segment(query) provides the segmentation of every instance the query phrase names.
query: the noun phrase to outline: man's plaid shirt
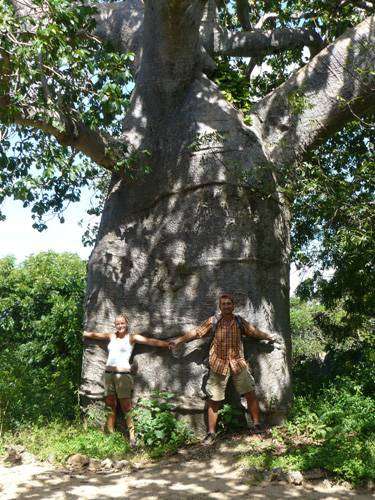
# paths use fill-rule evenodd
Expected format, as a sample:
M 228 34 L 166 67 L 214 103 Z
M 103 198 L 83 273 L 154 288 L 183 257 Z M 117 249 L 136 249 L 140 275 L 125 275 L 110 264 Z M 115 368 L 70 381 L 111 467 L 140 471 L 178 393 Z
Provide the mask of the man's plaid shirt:
M 226 375 L 230 368 L 235 375 L 248 366 L 244 357 L 243 343 L 241 337 L 241 331 L 234 316 L 229 322 L 220 317 L 217 323 L 215 335 L 210 348 L 209 359 L 210 368 L 215 372 L 222 375 Z M 267 340 L 269 339 L 269 335 L 257 329 L 241 318 L 244 334 L 250 337 Z M 195 331 L 196 338 L 201 338 L 210 333 L 214 319 L 214 315 L 199 326 Z

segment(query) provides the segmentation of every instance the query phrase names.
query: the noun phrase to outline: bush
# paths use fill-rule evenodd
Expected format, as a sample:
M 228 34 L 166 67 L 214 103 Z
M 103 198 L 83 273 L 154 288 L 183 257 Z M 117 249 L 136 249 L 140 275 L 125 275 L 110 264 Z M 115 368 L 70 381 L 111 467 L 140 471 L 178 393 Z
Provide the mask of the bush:
M 25 422 L 36 422 L 44 419 L 63 418 L 74 419 L 77 408 L 77 391 L 80 378 L 82 349 L 81 338 L 86 271 L 86 264 L 77 255 L 48 252 L 29 257 L 23 264 L 17 266 L 13 258 L 8 257 L 0 260 L 0 428 L 15 428 Z
M 224 432 L 222 433 L 231 432 L 235 432 L 240 430 L 244 428 L 244 424 L 241 420 L 243 413 L 240 409 L 234 407 L 230 404 L 226 403 L 220 409 L 218 413 L 219 417 L 218 422 L 218 428 L 219 432 Z
M 307 470 L 315 468 L 323 469 L 342 479 L 349 481 L 354 484 L 359 484 L 375 478 L 375 403 L 374 399 L 363 394 L 361 386 L 355 381 L 346 377 L 338 377 L 318 394 L 308 397 L 296 396 L 293 413 L 285 425 L 273 430 L 273 442 L 265 449 L 256 450 L 250 455 L 244 456 L 244 461 L 248 466 L 257 467 L 265 467 L 269 469 L 279 467 L 285 470 Z
M 303 468 L 322 467 L 351 482 L 358 483 L 367 478 L 374 478 L 375 468 L 375 400 L 363 394 L 362 387 L 355 381 L 346 377 L 340 377 L 323 390 L 318 396 L 310 399 L 300 397 L 296 399 L 293 415 L 288 427 L 289 436 L 305 434 L 318 443 L 309 445 L 305 450 L 296 453 L 303 458 Z
M 324 311 L 324 307 L 318 303 L 313 301 L 309 302 L 303 302 L 297 298 L 291 298 L 290 320 L 291 325 L 293 352 L 294 359 L 297 363 L 302 359 L 310 359 L 315 357 L 321 352 L 325 350 L 325 340 L 321 330 L 317 321 L 317 316 Z
M 191 440 L 193 436 L 192 433 L 184 422 L 177 419 L 172 411 L 173 407 L 171 399 L 175 396 L 171 393 L 155 391 L 150 398 L 144 398 L 140 400 L 137 406 L 133 411 L 137 436 L 139 441 L 149 452 L 152 457 L 158 457 L 169 451 L 174 451 L 179 447 Z

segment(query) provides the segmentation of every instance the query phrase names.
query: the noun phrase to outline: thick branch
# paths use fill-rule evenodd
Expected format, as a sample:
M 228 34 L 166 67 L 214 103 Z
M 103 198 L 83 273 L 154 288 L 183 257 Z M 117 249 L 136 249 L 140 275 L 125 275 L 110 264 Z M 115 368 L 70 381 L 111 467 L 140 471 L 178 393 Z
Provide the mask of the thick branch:
M 251 28 L 250 17 L 250 8 L 248 0 L 236 0 L 236 10 L 238 19 L 241 25 L 244 30 L 250 30 Z
M 106 43 L 110 43 L 113 47 L 122 52 L 132 52 L 137 53 L 140 47 L 140 41 L 142 34 L 142 27 L 144 11 L 143 0 L 126 0 L 122 2 L 110 3 L 96 3 L 95 6 L 97 13 L 95 17 L 96 24 L 95 35 Z M 46 6 L 37 6 L 30 0 L 10 0 L 13 6 L 16 14 L 20 17 L 28 16 L 35 19 L 46 14 L 44 10 Z M 32 25 L 28 28 L 32 29 Z
M 371 16 L 354 28 L 348 30 L 332 44 L 322 51 L 278 88 L 256 104 L 251 114 L 253 124 L 258 130 L 275 163 L 289 164 L 302 157 L 305 152 L 329 137 L 348 121 L 375 109 L 375 76 L 374 72 L 375 62 L 375 17 Z
M 98 130 L 93 130 L 81 123 L 76 124 L 74 131 L 62 132 L 47 124 L 40 121 L 30 120 L 20 117 L 14 121 L 20 125 L 29 126 L 42 130 L 54 136 L 61 145 L 68 146 L 83 153 L 99 165 L 109 170 L 113 169 L 118 161 L 123 160 L 123 153 L 121 156 L 121 150 L 123 145 L 108 135 Z
M 122 143 L 99 130 L 93 130 L 81 123 L 72 123 L 63 130 L 53 125 L 46 119 L 38 118 L 37 114 L 28 110 L 9 112 L 7 108 L 9 104 L 7 96 L 0 96 L 0 120 L 7 124 L 11 124 L 38 129 L 53 136 L 62 145 L 71 147 L 78 151 L 82 152 L 98 164 L 107 169 L 112 170 L 115 166 L 117 162 L 123 159 L 124 152 Z
M 274 53 L 278 53 L 289 49 L 302 48 L 303 46 L 316 47 L 321 47 L 323 42 L 320 36 L 316 31 L 308 29 L 301 29 L 282 28 L 269 31 L 256 30 L 247 32 L 235 33 L 226 32 L 222 30 L 220 36 L 216 37 L 214 49 L 214 53 L 218 55 L 235 56 L 246 57 L 263 56 Z
M 143 30 L 144 5 L 142 0 L 127 0 L 122 2 L 97 4 L 95 6 L 98 12 L 95 16 L 96 24 L 95 34 L 104 42 L 110 43 L 113 47 L 122 52 L 134 52 L 137 56 L 140 48 Z
M 170 96 L 181 91 L 186 85 L 190 84 L 201 70 L 201 53 L 200 34 L 199 30 L 204 11 L 206 0 L 157 0 L 145 0 L 144 31 L 142 49 L 142 55 L 138 85 L 142 80 L 149 87 L 153 87 L 152 98 L 155 99 L 155 91 L 160 92 L 159 96 Z M 148 89 L 144 87 L 143 92 L 147 93 Z

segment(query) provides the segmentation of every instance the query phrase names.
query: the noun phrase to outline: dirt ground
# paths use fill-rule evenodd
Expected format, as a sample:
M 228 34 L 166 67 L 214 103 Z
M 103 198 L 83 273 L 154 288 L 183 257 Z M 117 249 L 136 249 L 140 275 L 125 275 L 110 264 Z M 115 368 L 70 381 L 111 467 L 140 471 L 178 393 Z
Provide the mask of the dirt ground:
M 365 491 L 356 491 L 341 485 L 336 485 L 327 480 L 322 479 L 297 486 L 280 481 L 264 481 L 256 483 L 249 472 L 240 465 L 237 459 L 241 451 L 241 444 L 236 445 L 223 443 L 209 450 L 200 447 L 184 450 L 174 456 L 156 463 L 138 463 L 130 470 L 118 472 L 95 473 L 87 471 L 72 471 L 47 464 L 27 464 L 8 466 L 0 465 L 0 498 L 5 500 L 72 499 L 98 499 L 103 500 L 116 498 L 139 499 L 228 499 L 236 498 L 259 499 L 284 499 L 288 498 L 319 499 L 367 499 L 375 497 L 372 493 Z

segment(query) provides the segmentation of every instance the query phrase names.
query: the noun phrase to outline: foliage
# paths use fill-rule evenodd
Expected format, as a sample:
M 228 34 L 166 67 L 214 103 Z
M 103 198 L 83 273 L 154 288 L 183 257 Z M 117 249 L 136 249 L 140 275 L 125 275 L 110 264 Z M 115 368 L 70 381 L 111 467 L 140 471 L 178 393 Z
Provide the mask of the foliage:
M 136 430 L 138 439 L 149 452 L 152 457 L 158 457 L 169 451 L 174 451 L 183 444 L 192 439 L 192 433 L 184 422 L 176 418 L 172 410 L 174 406 L 171 401 L 174 396 L 173 394 L 166 392 L 155 391 L 150 398 L 144 398 L 140 400 L 133 412 Z
M 244 461 L 247 466 L 257 467 L 270 469 L 279 467 L 285 470 L 307 470 L 315 468 L 323 469 L 336 476 L 356 484 L 368 479 L 374 479 L 375 463 L 375 401 L 371 397 L 364 395 L 359 383 L 347 377 L 336 378 L 336 379 L 318 393 L 307 397 L 298 396 L 295 401 L 293 413 L 287 423 L 283 426 L 273 430 L 273 442 L 260 450 L 255 449 L 251 454 L 244 457 Z
M 336 379 L 334 383 L 325 388 L 319 396 L 307 400 L 303 398 L 297 399 L 294 411 L 294 419 L 287 428 L 287 436 L 294 436 L 300 434 L 307 434 L 311 439 L 321 441 L 307 446 L 302 452 L 297 452 L 293 455 L 302 461 L 304 468 L 322 467 L 352 482 L 358 482 L 366 478 L 374 478 L 375 452 L 375 403 L 374 399 L 364 395 L 361 387 L 358 382 L 346 377 Z
M 361 341 L 369 341 L 368 335 L 375 308 L 375 298 L 373 292 L 373 284 L 375 277 L 374 226 L 374 145 L 369 136 L 370 130 L 354 121 L 324 145 L 312 153 L 308 162 L 297 168 L 294 175 L 294 185 L 298 195 L 294 202 L 294 223 L 292 237 L 295 261 L 300 265 L 308 266 L 314 270 L 314 274 L 299 287 L 297 293 L 302 299 L 316 298 L 328 309 L 333 310 L 339 307 L 345 313 L 339 318 L 322 317 L 321 326 L 336 341 L 343 340 L 349 336 Z
M 81 337 L 86 273 L 85 264 L 79 257 L 71 254 L 57 254 L 49 252 L 29 257 L 19 267 L 11 257 L 0 259 L 0 415 L 3 425 L 13 428 L 23 422 L 36 422 L 41 419 L 62 418 L 73 418 L 76 412 L 77 402 L 77 391 L 80 378 L 82 347 Z
M 324 307 L 316 301 L 310 302 L 304 302 L 294 296 L 291 300 L 290 311 L 290 317 L 292 338 L 293 358 L 294 362 L 302 361 L 300 359 L 307 359 L 315 357 L 318 353 L 325 350 L 325 339 L 317 320 L 318 315 L 324 312 Z
M 82 453 L 92 458 L 103 459 L 109 457 L 116 459 L 121 459 L 129 453 L 130 449 L 129 444 L 121 433 L 115 433 L 108 435 L 97 429 L 91 428 L 84 428 L 80 423 L 68 423 L 65 421 L 54 421 L 42 426 L 35 424 L 21 427 L 16 434 L 6 434 L 0 441 L 4 447 L 7 443 L 24 445 L 28 451 L 36 456 L 41 460 L 52 460 L 58 463 L 64 463 L 69 456 L 76 453 Z
M 241 424 L 240 419 L 242 412 L 226 402 L 220 409 L 218 413 L 219 417 L 218 424 L 218 428 L 219 432 L 234 432 L 240 429 L 244 426 Z
M 42 122 L 55 129 L 56 134 L 71 133 L 82 125 L 106 132 L 117 133 L 128 104 L 131 80 L 129 68 L 134 55 L 118 53 L 112 46 L 102 44 L 98 38 L 93 35 L 95 3 L 87 4 L 65 0 L 40 0 L 34 2 L 36 11 L 22 17 L 15 15 L 13 7 L 7 0 L 0 0 L 0 29 L 2 34 L 0 47 L 1 69 L 5 76 L 0 79 L 1 94 L 7 96 L 7 105 L 2 107 L 0 118 L 3 125 L 0 129 L 1 140 L 0 153 L 0 202 L 10 196 L 23 202 L 24 206 L 31 206 L 36 228 L 42 231 L 46 226 L 42 218 L 49 210 L 58 213 L 62 222 L 65 203 L 79 200 L 82 187 L 95 182 L 100 169 L 81 154 L 77 154 L 72 148 L 62 145 L 43 131 L 31 128 L 27 123 Z M 20 122 L 21 117 L 22 126 L 11 124 Z
M 375 303 L 373 287 L 375 265 L 374 238 L 374 169 L 373 116 L 367 116 L 363 121 L 353 115 L 353 121 L 333 137 L 309 153 L 305 161 L 298 165 L 293 165 L 287 175 L 283 175 L 284 191 L 291 202 L 293 210 L 292 231 L 293 260 L 299 267 L 306 266 L 315 270 L 314 275 L 299 289 L 299 294 L 303 299 L 316 298 L 333 314 L 322 317 L 321 329 L 336 340 L 349 336 L 362 340 L 365 333 L 370 331 Z M 215 80 L 229 101 L 242 110 L 246 117 L 253 103 L 275 89 L 294 71 L 305 64 L 307 55 L 301 50 L 290 50 L 282 53 L 251 59 L 250 64 L 266 62 L 249 80 L 249 59 L 218 57 Z M 277 21 L 270 19 L 266 27 L 286 27 L 315 28 L 328 44 L 350 27 L 361 21 L 367 13 L 354 2 L 291 1 L 286 2 L 260 1 L 251 5 L 249 21 L 254 25 L 265 12 L 275 12 L 278 16 Z M 221 12 L 222 21 L 231 27 L 241 29 L 234 2 L 224 2 Z M 302 88 L 289 96 L 289 104 L 294 114 L 298 114 L 310 106 Z M 344 312 L 340 319 L 333 313 L 339 308 Z

